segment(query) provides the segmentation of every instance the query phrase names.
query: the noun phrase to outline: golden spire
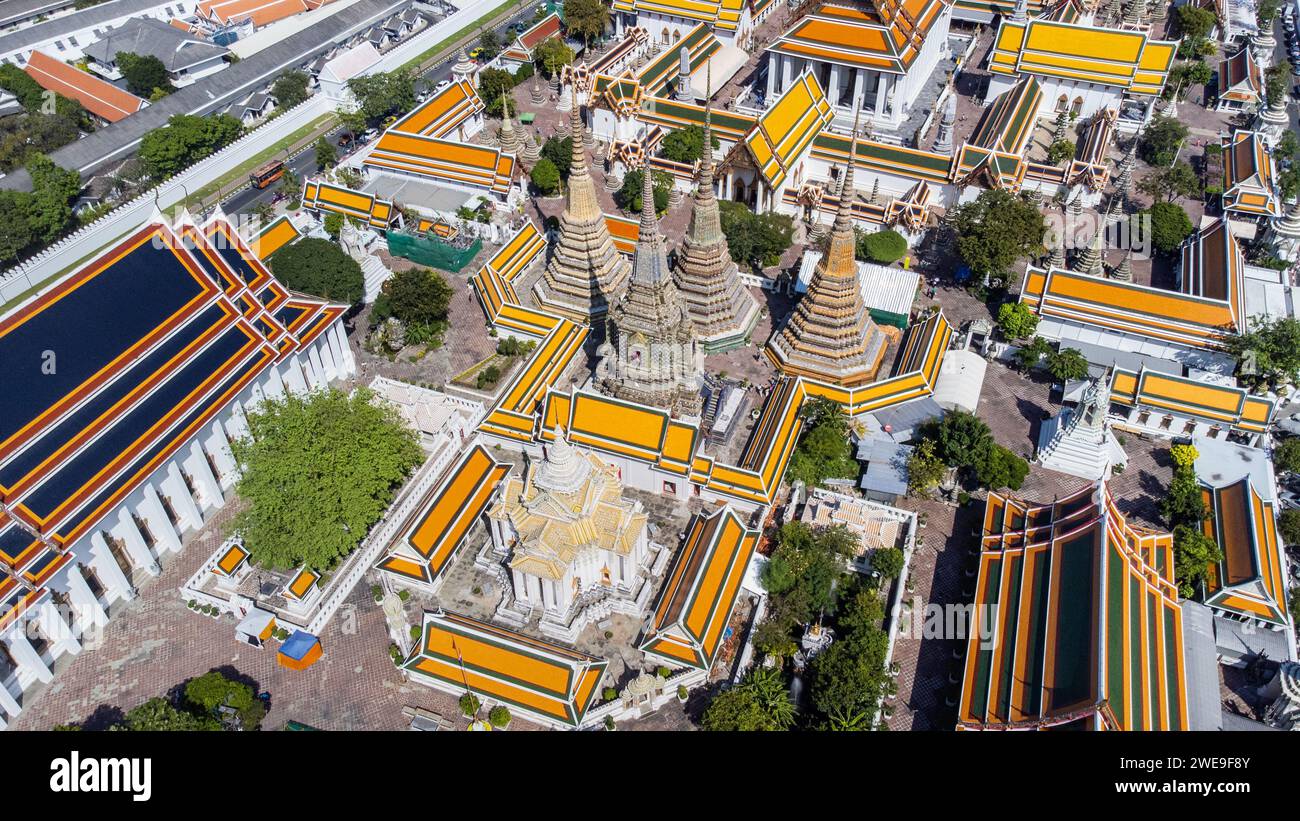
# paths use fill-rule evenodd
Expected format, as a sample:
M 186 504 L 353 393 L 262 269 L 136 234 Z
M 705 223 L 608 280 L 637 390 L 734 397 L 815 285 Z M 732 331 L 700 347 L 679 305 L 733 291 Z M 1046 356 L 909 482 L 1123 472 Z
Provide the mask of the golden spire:
M 841 193 L 839 206 L 833 226 L 827 253 L 822 265 L 824 275 L 835 277 L 849 278 L 856 281 L 858 277 L 855 258 L 856 244 L 856 236 L 853 225 L 853 202 L 856 198 L 854 183 L 854 174 L 858 141 L 859 111 L 855 112 L 855 117 L 849 155 Z

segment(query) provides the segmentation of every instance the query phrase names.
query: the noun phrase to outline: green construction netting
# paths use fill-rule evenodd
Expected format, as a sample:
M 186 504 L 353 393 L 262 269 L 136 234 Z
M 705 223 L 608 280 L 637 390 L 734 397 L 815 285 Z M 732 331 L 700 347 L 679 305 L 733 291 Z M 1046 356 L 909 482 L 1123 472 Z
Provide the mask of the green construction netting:
M 444 242 L 432 237 L 417 236 L 402 232 L 390 231 L 386 234 L 388 250 L 391 255 L 401 257 L 423 265 L 454 273 L 460 272 L 482 250 L 482 240 L 477 238 L 467 247 L 459 247 Z

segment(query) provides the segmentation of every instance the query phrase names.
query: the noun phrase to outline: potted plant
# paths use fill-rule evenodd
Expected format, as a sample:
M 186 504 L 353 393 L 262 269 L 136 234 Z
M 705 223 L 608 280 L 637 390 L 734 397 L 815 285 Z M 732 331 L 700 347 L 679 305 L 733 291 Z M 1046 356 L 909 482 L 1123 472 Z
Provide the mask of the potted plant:
M 683 685 L 679 685 L 677 689 L 677 697 L 679 701 L 684 703 L 688 699 L 689 693 L 688 689 Z
M 512 718 L 508 709 L 502 705 L 496 705 L 489 712 L 488 719 L 490 723 L 494 728 L 501 729 L 507 728 Z
M 467 717 L 473 717 L 478 711 L 481 705 L 480 701 L 476 696 L 468 692 L 459 697 L 458 704 L 463 714 Z
M 616 730 L 616 726 L 613 717 L 607 715 L 604 720 L 604 725 L 606 730 L 611 732 Z

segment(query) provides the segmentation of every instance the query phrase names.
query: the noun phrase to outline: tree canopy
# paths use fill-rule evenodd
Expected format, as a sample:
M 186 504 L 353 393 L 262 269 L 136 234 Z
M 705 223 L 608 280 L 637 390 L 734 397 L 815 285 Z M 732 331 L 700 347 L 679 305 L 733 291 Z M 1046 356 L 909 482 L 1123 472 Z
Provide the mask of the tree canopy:
M 294 70 L 281 75 L 272 86 L 271 94 L 280 108 L 285 109 L 291 108 L 306 100 L 310 95 L 309 85 L 310 79 L 308 75 L 301 71 Z
M 156 91 L 165 95 L 175 90 L 171 83 L 166 67 L 159 58 L 151 55 L 140 55 L 129 52 L 118 52 L 115 57 L 116 65 L 121 72 L 130 92 L 145 99 L 156 99 Z
M 373 121 L 394 113 L 402 112 L 412 109 L 416 104 L 415 77 L 412 72 L 404 70 L 391 71 L 355 77 L 347 81 L 348 87 L 357 101 L 359 111 L 368 120 Z
M 1226 341 L 1227 351 L 1239 360 L 1238 375 L 1245 381 L 1257 388 L 1263 387 L 1272 388 L 1286 382 L 1300 381 L 1300 320 L 1290 317 L 1276 318 L 1260 317 L 1253 321 L 1250 330 L 1243 334 L 1231 334 Z
M 549 79 L 559 73 L 563 66 L 572 64 L 575 56 L 572 48 L 560 38 L 550 38 L 539 44 L 534 51 L 534 59 L 541 67 L 544 75 Z
M 559 172 L 554 163 L 548 158 L 542 156 L 534 166 L 530 174 L 530 180 L 538 193 L 544 196 L 553 196 L 559 192 L 561 180 Z
M 1139 152 L 1143 159 L 1153 166 L 1166 167 L 1173 163 L 1183 141 L 1189 133 L 1188 127 L 1177 119 L 1166 116 L 1156 116 L 1143 132 L 1139 142 Z
M 637 169 L 628 172 L 625 176 L 623 185 L 617 193 L 615 198 L 623 209 L 633 213 L 639 213 L 642 207 L 642 169 Z M 655 212 L 660 213 L 667 209 L 673 183 L 672 177 L 664 171 L 653 171 L 653 193 Z
M 1034 336 L 1038 323 L 1038 318 L 1022 301 L 1012 303 L 1005 303 L 999 307 L 997 319 L 998 326 L 1004 336 L 1011 340 L 1026 339 Z
M 794 706 L 789 697 L 786 684 L 779 670 L 755 666 L 746 675 L 741 683 L 715 696 L 707 708 L 702 721 L 705 730 L 738 732 L 779 731 L 788 729 L 794 724 Z
M 423 457 L 416 434 L 406 426 L 391 406 L 373 401 L 373 392 L 361 387 L 350 396 L 334 388 L 305 395 L 292 394 L 265 402 L 259 410 L 248 414 L 249 435 L 232 443 L 232 452 L 242 471 L 236 490 L 247 506 L 237 514 L 230 529 L 240 535 L 253 560 L 267 567 L 285 570 L 304 566 L 321 571 L 330 569 L 355 548 L 385 511 L 401 484 Z
M 593 39 L 602 36 L 609 24 L 610 18 L 610 9 L 603 0 L 566 0 L 564 7 L 564 20 L 570 34 L 583 38 L 588 44 Z
M 772 212 L 756 214 L 743 202 L 719 201 L 721 226 L 727 241 L 730 254 L 735 261 L 756 271 L 764 267 L 777 264 L 793 242 L 793 220 L 789 215 Z
M 159 180 L 172 176 L 224 147 L 242 135 L 243 127 L 239 120 L 228 114 L 206 116 L 174 115 L 165 127 L 147 132 L 141 142 L 139 157 L 150 175 Z
M 553 136 L 546 139 L 541 149 L 541 157 L 550 161 L 556 169 L 561 180 L 567 180 L 569 176 L 571 167 L 573 142 L 571 137 L 560 138 Z
M 908 249 L 907 240 L 899 233 L 891 229 L 885 229 L 871 233 L 858 232 L 855 250 L 855 258 L 879 264 L 888 265 L 904 257 Z
M 848 419 L 838 405 L 820 397 L 815 397 L 804 404 L 805 427 L 787 468 L 787 477 L 790 481 L 801 480 L 809 487 L 814 487 L 831 478 L 857 478 L 860 468 L 854 457 L 848 435 Z
M 1138 190 L 1150 196 L 1157 202 L 1173 202 L 1182 198 L 1201 196 L 1202 190 L 1200 180 L 1190 164 L 1184 161 L 1180 161 L 1167 168 L 1158 169 L 1144 176 L 1138 183 Z
M 217 731 L 221 729 L 221 725 L 216 719 L 209 716 L 196 715 L 192 712 L 180 709 L 163 697 L 155 697 L 132 709 L 126 713 L 123 722 L 110 728 L 111 730 L 153 732 L 180 732 Z
M 1088 361 L 1078 349 L 1067 347 L 1047 354 L 1046 367 L 1049 373 L 1057 380 L 1061 382 L 1082 379 L 1088 375 Z
M 983 277 L 1010 277 L 1009 273 L 1018 260 L 1041 251 L 1045 228 L 1045 221 L 1039 209 L 1024 199 L 1001 189 L 986 189 L 972 202 L 956 207 L 953 227 L 957 235 L 957 247 L 962 258 L 974 274 Z
M 1172 202 L 1156 202 L 1150 208 L 1143 212 L 1150 220 L 1151 241 L 1154 248 L 1161 253 L 1169 254 L 1174 252 L 1193 231 L 1194 227 L 1186 211 Z
M 375 310 L 380 310 L 380 300 L 384 302 L 383 311 L 410 325 L 426 325 L 445 322 L 454 292 L 443 276 L 430 269 L 418 267 L 395 272 L 384 284 L 380 298 L 376 300 Z
M 288 288 L 349 305 L 359 302 L 364 294 L 364 278 L 359 264 L 340 249 L 338 245 L 325 239 L 309 237 L 280 250 L 270 260 L 271 271 Z
M 661 152 L 666 158 L 678 163 L 691 164 L 701 159 L 704 155 L 704 136 L 703 127 L 696 125 L 690 125 L 682 129 L 673 130 L 665 137 L 661 146 Z M 711 141 L 713 149 L 717 149 L 720 145 L 718 138 L 714 135 Z

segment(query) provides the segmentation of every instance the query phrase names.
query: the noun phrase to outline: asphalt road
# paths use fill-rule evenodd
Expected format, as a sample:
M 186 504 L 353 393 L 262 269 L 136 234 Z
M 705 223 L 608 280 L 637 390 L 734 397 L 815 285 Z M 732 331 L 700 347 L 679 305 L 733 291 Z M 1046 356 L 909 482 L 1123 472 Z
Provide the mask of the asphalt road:
M 278 184 L 261 190 L 246 187 L 233 193 L 223 201 L 222 208 L 229 214 L 247 213 L 251 211 L 261 202 L 271 203 L 277 194 Z M 418 79 L 416 85 L 417 94 L 430 91 L 440 82 L 450 79 L 452 66 L 458 55 L 458 50 L 454 50 L 449 55 L 427 70 Z M 314 142 L 288 160 L 288 167 L 300 179 L 317 172 Z M 530 21 L 537 6 L 531 4 L 525 6 L 494 29 L 499 39 L 503 44 L 512 39 L 507 37 L 507 29 L 512 25 Z M 327 139 L 336 146 L 344 131 L 341 127 L 327 134 Z

